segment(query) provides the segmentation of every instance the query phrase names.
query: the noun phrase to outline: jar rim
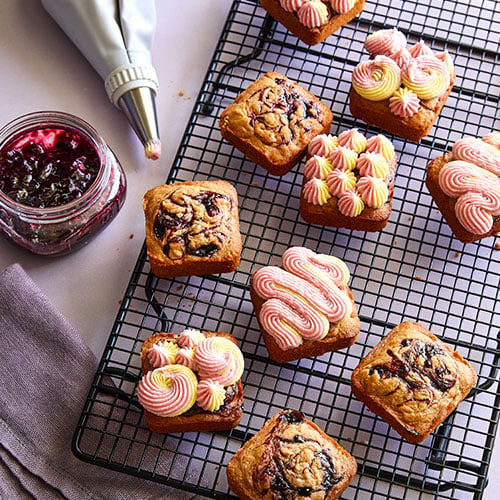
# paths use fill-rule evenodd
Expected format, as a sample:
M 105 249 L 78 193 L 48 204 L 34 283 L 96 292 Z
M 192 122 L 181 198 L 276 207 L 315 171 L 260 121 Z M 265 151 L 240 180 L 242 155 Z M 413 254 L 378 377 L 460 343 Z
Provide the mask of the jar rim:
M 0 128 L 0 151 L 17 134 L 31 130 L 53 127 L 72 128 L 80 133 L 92 144 L 100 160 L 100 166 L 97 176 L 89 187 L 80 197 L 73 200 L 68 203 L 50 207 L 35 207 L 18 202 L 7 196 L 4 192 L 0 190 L 0 203 L 6 204 L 10 208 L 27 217 L 36 216 L 46 218 L 55 218 L 66 215 L 68 211 L 85 206 L 94 196 L 105 181 L 105 175 L 109 170 L 109 163 L 107 159 L 107 145 L 95 128 L 82 118 L 66 112 L 60 111 L 41 110 L 24 114 L 12 120 Z

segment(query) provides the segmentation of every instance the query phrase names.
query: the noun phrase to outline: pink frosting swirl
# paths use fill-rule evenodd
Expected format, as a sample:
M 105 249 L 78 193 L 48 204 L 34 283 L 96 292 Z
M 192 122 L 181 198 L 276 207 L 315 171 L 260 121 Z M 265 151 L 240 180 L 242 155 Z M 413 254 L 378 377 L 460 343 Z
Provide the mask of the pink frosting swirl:
M 395 157 L 395 152 L 394 147 L 391 141 L 381 134 L 370 137 L 367 141 L 366 151 L 381 154 L 387 161 L 391 161 Z
M 455 213 L 461 225 L 468 231 L 474 234 L 481 235 L 489 232 L 493 225 L 493 217 L 500 215 L 500 179 L 495 175 L 471 163 L 459 159 L 448 163 L 440 170 L 438 180 L 439 186 L 446 195 L 457 199 L 455 206 Z
M 339 259 L 333 256 L 317 254 L 303 247 L 292 247 L 283 253 L 283 268 L 287 271 L 307 281 L 316 288 L 321 294 L 323 298 L 319 303 L 314 302 L 315 306 L 327 317 L 330 322 L 336 323 L 341 321 L 351 314 L 352 308 L 351 300 L 337 287 L 346 285 L 349 278 L 349 272 L 346 265 Z
M 236 344 L 230 340 L 226 338 L 218 336 L 208 337 L 196 347 L 195 355 L 195 359 L 198 369 L 198 373 L 201 379 L 208 378 L 212 379 L 225 386 L 231 385 L 237 382 L 241 377 L 244 367 L 244 361 L 242 353 Z
M 451 75 L 453 75 L 455 71 L 453 62 L 448 52 L 449 51 L 445 51 L 437 53 L 434 54 L 434 58 L 435 57 L 443 62 Z
M 194 347 L 205 339 L 205 335 L 200 331 L 192 328 L 188 328 L 179 334 L 177 342 L 181 347 L 185 347 L 190 348 Z
M 322 205 L 326 203 L 331 197 L 327 184 L 325 180 L 318 178 L 314 177 L 307 181 L 304 185 L 302 191 L 303 196 L 306 201 L 314 205 Z
M 338 200 L 338 207 L 340 212 L 344 215 L 350 217 L 356 217 L 363 211 L 365 206 L 363 201 L 360 196 L 353 189 L 347 191 L 340 196 Z
M 450 86 L 451 80 L 451 76 L 444 62 L 433 56 L 426 56 L 424 55 L 410 61 L 408 65 L 403 68 L 402 75 L 403 84 L 418 95 L 422 99 L 431 99 L 441 95 Z
M 336 137 L 329 134 L 319 134 L 313 138 L 310 142 L 308 146 L 308 154 L 311 156 L 317 155 L 327 157 L 329 155 L 333 148 L 337 146 L 338 142 Z
M 367 141 L 364 135 L 357 130 L 359 129 L 353 128 L 354 129 L 347 130 L 338 135 L 338 142 L 339 146 L 347 148 L 353 150 L 357 153 L 362 153 L 366 149 L 366 145 Z
M 358 179 L 357 191 L 366 205 L 372 208 L 379 208 L 384 205 L 388 198 L 388 189 L 387 185 L 383 179 L 369 176 L 365 176 Z
M 186 367 L 181 365 L 170 365 L 147 372 L 141 379 L 138 385 L 137 394 L 139 401 L 144 408 L 152 413 L 161 417 L 173 417 L 184 413 L 192 407 L 196 400 L 197 379 L 193 371 Z
M 420 40 L 420 41 L 408 49 L 409 52 L 412 58 L 416 58 L 420 56 L 424 55 L 428 56 L 433 54 L 432 50 L 427 46 L 423 40 Z
M 389 57 L 383 55 L 379 55 L 372 59 L 361 62 L 355 68 L 352 75 L 352 84 L 356 92 L 363 97 L 372 101 L 381 101 L 390 97 L 401 85 L 401 68 Z
M 356 177 L 354 173 L 350 171 L 341 169 L 336 169 L 329 173 L 326 181 L 330 192 L 334 196 L 340 197 L 339 196 L 346 191 L 354 188 L 357 182 Z
M 342 146 L 338 146 L 331 151 L 330 158 L 333 167 L 345 170 L 352 170 L 356 167 L 357 161 L 358 156 L 356 152 L 348 148 Z
M 304 247 L 291 247 L 283 253 L 282 260 L 284 269 L 297 275 L 308 281 L 313 285 L 318 286 L 318 278 L 322 283 L 319 289 L 322 289 L 324 283 L 331 287 L 331 281 L 336 288 L 346 286 L 351 275 L 345 263 L 337 257 L 325 254 L 318 254 Z M 325 294 L 331 293 L 323 290 Z M 338 299 L 334 298 L 333 303 Z M 343 293 L 341 297 L 346 297 Z
M 288 12 L 294 12 L 298 11 L 301 6 L 309 0 L 280 0 L 280 4 L 283 9 Z
M 254 288 L 258 295 L 265 299 L 277 298 L 281 300 L 290 306 L 294 311 L 300 311 L 300 315 L 310 323 L 320 324 L 316 318 L 318 315 L 326 319 L 335 317 L 338 313 L 329 297 L 325 297 L 317 287 L 292 273 L 278 267 L 272 266 L 266 268 L 261 268 L 256 272 L 255 277 Z M 309 332 L 307 328 L 300 331 L 301 337 L 310 338 L 311 333 L 316 339 L 327 334 L 325 332 L 313 331 Z
M 417 95 L 408 88 L 402 87 L 391 96 L 389 100 L 389 110 L 395 115 L 402 118 L 409 118 L 418 112 L 420 107 L 420 100 Z
M 161 340 L 153 344 L 151 348 L 147 351 L 147 357 L 149 361 L 154 368 L 158 368 L 167 365 L 175 363 L 175 359 L 178 348 L 176 341 Z
M 411 61 L 412 57 L 408 49 L 404 48 L 391 55 L 391 57 L 401 69 L 404 67 Z
M 386 159 L 380 154 L 367 152 L 360 155 L 358 162 L 357 167 L 361 176 L 369 176 L 381 178 L 386 178 L 389 172 L 389 165 Z
M 322 179 L 326 178 L 328 174 L 333 168 L 330 160 L 322 156 L 314 155 L 305 162 L 304 169 L 304 174 L 307 179 L 310 179 L 314 177 Z
M 204 379 L 199 382 L 197 390 L 197 404 L 206 411 L 214 412 L 220 409 L 224 402 L 226 391 L 223 385 L 216 381 L 211 379 Z
M 484 142 L 499 149 L 500 149 L 500 133 L 498 132 L 492 132 L 487 134 L 482 138 L 483 142 Z
M 177 351 L 175 363 L 180 364 L 186 366 L 192 370 L 197 371 L 197 366 L 195 360 L 195 348 L 182 348 Z
M 328 20 L 329 15 L 328 8 L 324 3 L 319 0 L 310 0 L 305 3 L 301 6 L 297 12 L 298 18 L 301 23 L 308 28 L 313 29 L 318 28 L 326 23 Z
M 470 137 L 467 137 L 456 141 L 452 148 L 453 159 L 460 160 L 472 163 L 480 167 L 485 169 L 499 177 L 500 177 L 500 151 L 495 147 L 483 140 Z
M 405 48 L 407 43 L 405 35 L 395 28 L 390 29 L 380 30 L 375 32 L 367 37 L 364 44 L 365 49 L 373 55 L 381 55 L 390 56 Z
M 333 11 L 338 14 L 343 14 L 349 12 L 354 6 L 356 0 L 330 0 L 330 4 L 332 8 Z
M 325 302 L 320 292 L 306 281 L 276 266 L 268 266 L 258 270 L 254 275 L 253 284 L 255 292 L 265 301 L 258 316 L 265 330 L 269 332 L 283 349 L 288 349 L 303 343 L 303 339 L 318 340 L 326 336 L 329 330 L 329 322 L 325 315 L 312 304 L 316 304 L 315 299 Z

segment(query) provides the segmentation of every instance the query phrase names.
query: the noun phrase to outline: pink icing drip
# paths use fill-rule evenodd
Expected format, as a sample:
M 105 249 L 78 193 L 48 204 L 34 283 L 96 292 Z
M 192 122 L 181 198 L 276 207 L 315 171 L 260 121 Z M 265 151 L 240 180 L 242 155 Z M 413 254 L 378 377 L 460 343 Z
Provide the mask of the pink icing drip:
M 329 15 L 327 6 L 320 1 L 313 0 L 315 1 L 309 1 L 303 4 L 300 8 L 297 13 L 299 20 L 304 26 L 311 29 L 318 28 L 326 23 Z
M 395 27 L 394 29 L 380 30 L 368 36 L 365 41 L 364 46 L 367 51 L 374 55 L 381 55 L 390 56 L 405 48 L 406 46 L 406 38 L 403 33 L 399 32 Z
M 472 163 L 489 171 L 499 177 L 500 177 L 500 152 L 496 149 L 482 140 L 470 137 L 469 137 L 456 141 L 452 148 L 453 159 L 466 161 Z

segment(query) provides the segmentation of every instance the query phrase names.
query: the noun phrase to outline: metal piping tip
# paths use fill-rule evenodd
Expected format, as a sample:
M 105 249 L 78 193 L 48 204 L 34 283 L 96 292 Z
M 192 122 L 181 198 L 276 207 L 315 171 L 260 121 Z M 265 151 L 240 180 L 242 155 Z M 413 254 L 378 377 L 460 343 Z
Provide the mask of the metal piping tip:
M 143 145 L 145 149 L 146 158 L 155 160 L 159 158 L 161 153 L 161 142 L 160 142 L 154 92 L 149 87 L 139 87 L 126 92 L 119 98 L 118 105 L 125 114 L 132 127 Z

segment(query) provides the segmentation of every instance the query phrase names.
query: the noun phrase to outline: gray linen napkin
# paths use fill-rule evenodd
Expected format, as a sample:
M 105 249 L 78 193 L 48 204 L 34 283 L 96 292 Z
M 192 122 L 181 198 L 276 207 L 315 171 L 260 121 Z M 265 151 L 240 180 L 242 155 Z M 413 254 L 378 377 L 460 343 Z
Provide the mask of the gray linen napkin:
M 100 498 L 107 499 L 142 499 L 163 498 L 188 500 L 192 495 L 151 482 L 82 462 L 71 453 L 71 439 L 97 366 L 97 361 L 78 333 L 54 307 L 17 263 L 0 273 L 0 335 L 2 348 L 0 358 L 0 498 L 13 499 L 32 498 L 41 499 L 64 498 L 75 499 Z

